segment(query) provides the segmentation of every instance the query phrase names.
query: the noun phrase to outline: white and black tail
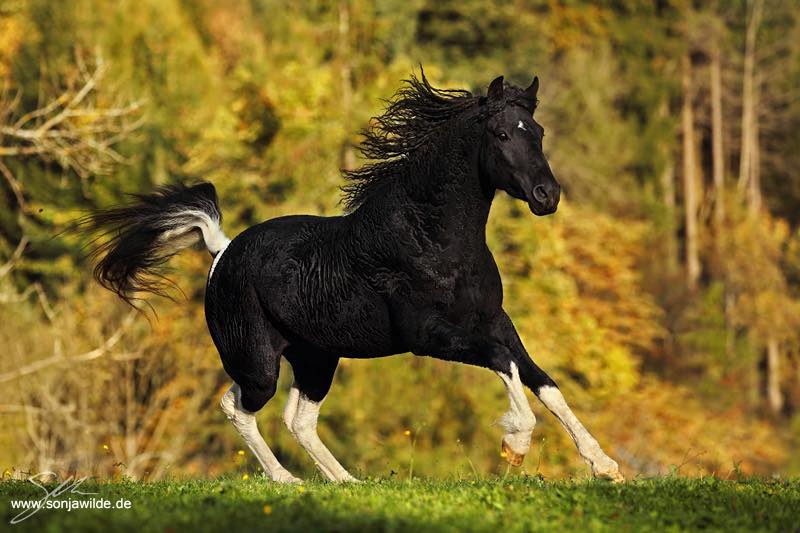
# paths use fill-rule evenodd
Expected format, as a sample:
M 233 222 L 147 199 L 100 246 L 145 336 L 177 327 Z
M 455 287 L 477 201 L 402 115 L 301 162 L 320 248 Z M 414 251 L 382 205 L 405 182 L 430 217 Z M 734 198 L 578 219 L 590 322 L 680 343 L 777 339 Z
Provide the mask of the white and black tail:
M 230 242 L 221 229 L 222 215 L 218 205 L 216 190 L 212 184 L 204 182 L 190 187 L 180 184 L 160 187 L 150 194 L 133 196 L 136 200 L 133 204 L 95 212 L 80 221 L 79 227 L 111 236 L 109 240 L 92 250 L 91 255 L 100 259 L 94 269 L 94 276 L 99 283 L 131 305 L 136 292 L 147 292 L 162 295 L 169 282 L 164 276 L 161 267 L 165 262 L 185 248 L 203 243 L 214 257 Z

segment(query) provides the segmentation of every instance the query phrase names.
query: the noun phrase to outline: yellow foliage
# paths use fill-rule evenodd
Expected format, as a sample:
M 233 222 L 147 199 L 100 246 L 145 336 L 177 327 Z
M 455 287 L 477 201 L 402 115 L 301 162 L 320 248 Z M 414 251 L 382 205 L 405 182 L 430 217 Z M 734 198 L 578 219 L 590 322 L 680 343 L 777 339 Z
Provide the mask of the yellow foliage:
M 422 50 L 399 42 L 403 17 L 378 16 L 369 2 L 352 2 L 347 36 L 340 11 L 327 3 L 138 1 L 77 0 L 68 4 L 37 2 L 40 17 L 61 15 L 69 24 L 38 33 L 28 8 L 0 17 L 0 80 L 5 80 L 22 47 L 48 54 L 63 42 L 104 52 L 118 86 L 147 101 L 144 134 L 127 148 L 134 164 L 70 190 L 68 176 L 44 174 L 40 162 L 21 161 L 29 207 L 43 228 L 34 253 L 49 247 L 79 248 L 75 237 L 51 235 L 91 203 L 103 206 L 119 201 L 120 194 L 185 177 L 210 180 L 218 186 L 229 236 L 262 219 L 293 213 L 338 214 L 340 172 L 362 128 L 418 62 Z M 492 210 L 487 236 L 505 283 L 504 303 L 533 359 L 557 380 L 577 414 L 629 476 L 668 473 L 728 475 L 737 464 L 744 473 L 774 473 L 786 465 L 788 445 L 782 433 L 744 409 L 736 384 L 715 383 L 731 402 L 723 407 L 709 405 L 701 393 L 656 376 L 648 364 L 665 345 L 665 313 L 643 286 L 643 263 L 654 263 L 649 239 L 660 234 L 655 220 L 613 215 L 586 200 L 597 195 L 614 205 L 630 202 L 631 167 L 638 165 L 633 127 L 620 114 L 622 68 L 607 35 L 612 9 L 551 1 L 543 14 L 514 5 L 494 5 L 500 25 L 519 19 L 523 29 L 541 31 L 545 51 L 557 52 L 558 60 L 519 58 L 515 48 L 498 57 L 470 57 L 466 68 L 434 54 L 425 61 L 427 75 L 437 86 L 477 88 L 511 64 L 517 77 L 543 71 L 541 121 L 548 129 L 546 148 L 557 176 L 575 192 L 554 217 L 534 218 L 524 206 L 499 193 Z M 152 300 L 157 316 L 129 318 L 127 308 L 88 279 L 89 266 L 64 251 L 42 261 L 24 258 L 25 276 L 0 278 L 0 345 L 7 347 L 0 364 L 7 404 L 1 406 L 0 465 L 22 471 L 73 471 L 105 477 L 213 476 L 236 471 L 246 480 L 259 466 L 217 408 L 218 399 L 230 384 L 206 330 L 202 299 L 210 260 L 207 253 L 186 253 L 172 260 L 175 301 Z M 497 421 L 509 405 L 502 383 L 489 371 L 406 355 L 373 361 L 343 360 L 321 418 L 320 436 L 355 474 L 406 476 L 411 473 L 451 477 L 505 472 Z M 717 269 L 734 296 L 732 321 L 762 344 L 770 334 L 786 345 L 798 342 L 800 307 L 787 280 L 787 263 L 800 272 L 800 238 L 791 238 L 787 224 L 764 214 L 752 219 L 731 204 Z M 548 476 L 589 475 L 567 434 L 546 410 L 535 407 L 539 423 L 524 471 Z M 289 469 L 311 473 L 315 467 L 286 430 L 279 415 L 292 379 L 290 367 L 283 363 L 277 394 L 259 415 L 260 430 Z M 70 48 L 26 67 L 59 68 L 76 56 Z M 51 284 L 46 291 L 23 293 L 26 281 L 42 278 Z M 96 352 L 120 328 L 124 328 L 116 343 Z M 489 7 L 477 3 L 472 14 L 485 15 Z M 86 115 L 79 126 L 91 128 L 93 117 Z M 31 186 L 36 178 L 53 188 Z M 352 92 L 346 108 L 343 89 Z

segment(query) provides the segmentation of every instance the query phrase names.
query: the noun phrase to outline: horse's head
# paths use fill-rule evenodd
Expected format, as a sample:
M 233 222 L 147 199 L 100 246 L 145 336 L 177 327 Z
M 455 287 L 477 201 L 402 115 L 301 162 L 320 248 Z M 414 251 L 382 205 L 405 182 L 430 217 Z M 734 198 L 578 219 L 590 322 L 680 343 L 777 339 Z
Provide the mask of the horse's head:
M 481 143 L 480 158 L 481 171 L 492 188 L 503 190 L 513 197 L 527 202 L 531 211 L 540 216 L 555 213 L 560 197 L 560 188 L 543 153 L 542 144 L 544 129 L 532 118 L 537 104 L 538 81 L 536 77 L 527 89 L 505 86 L 501 75 L 490 84 L 484 105 L 489 106 L 490 111 L 487 117 Z

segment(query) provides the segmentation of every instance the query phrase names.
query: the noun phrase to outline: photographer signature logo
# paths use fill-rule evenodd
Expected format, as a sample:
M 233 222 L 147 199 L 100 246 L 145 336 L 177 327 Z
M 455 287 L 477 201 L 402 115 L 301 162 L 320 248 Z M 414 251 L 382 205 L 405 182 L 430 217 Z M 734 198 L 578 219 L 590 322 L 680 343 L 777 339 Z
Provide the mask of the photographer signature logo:
M 73 475 L 67 478 L 54 488 L 49 489 L 40 482 L 56 476 L 51 472 L 43 472 L 27 478 L 29 481 L 42 490 L 42 497 L 37 500 L 18 500 L 12 502 L 12 508 L 23 508 L 23 511 L 18 514 L 11 519 L 10 524 L 14 525 L 24 521 L 33 516 L 43 509 L 52 509 L 65 508 L 70 511 L 74 506 L 69 504 L 73 502 L 66 502 L 55 500 L 64 495 L 70 495 L 91 496 L 99 493 L 93 492 L 87 492 L 80 490 L 81 486 L 89 477 L 75 478 Z M 56 504 L 68 503 L 66 505 L 56 505 Z

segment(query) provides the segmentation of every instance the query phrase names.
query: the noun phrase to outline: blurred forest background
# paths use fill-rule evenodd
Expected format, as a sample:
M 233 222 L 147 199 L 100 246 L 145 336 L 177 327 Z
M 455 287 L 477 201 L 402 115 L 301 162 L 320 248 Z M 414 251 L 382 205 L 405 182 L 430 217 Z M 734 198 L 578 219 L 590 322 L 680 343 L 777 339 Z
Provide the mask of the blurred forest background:
M 139 479 L 258 472 L 257 465 L 217 407 L 227 382 L 205 326 L 202 305 L 209 254 L 191 251 L 173 260 L 176 301 L 153 299 L 159 318 L 148 321 L 93 284 L 83 238 L 61 232 L 88 209 L 125 202 L 125 196 L 178 180 L 210 179 L 219 189 L 228 236 L 267 218 L 290 213 L 338 214 L 340 169 L 360 165 L 358 132 L 421 62 L 435 86 L 481 91 L 500 73 L 521 86 L 537 74 L 541 81 L 539 121 L 546 129 L 545 150 L 565 193 L 557 215 L 538 219 L 503 195 L 495 201 L 488 235 L 506 285 L 506 306 L 534 358 L 560 383 L 569 402 L 628 476 L 675 472 L 688 475 L 796 475 L 800 470 L 800 181 L 800 6 L 782 1 L 515 0 L 493 3 L 480 0 L 237 0 L 0 0 L 0 461 L 6 477 L 47 470 Z M 491 372 L 409 356 L 370 361 L 343 361 L 322 414 L 321 438 L 354 474 L 433 476 L 471 476 L 505 472 L 496 422 L 508 405 L 503 385 Z M 568 437 L 531 395 L 539 421 L 524 472 L 546 476 L 589 475 Z M 307 475 L 315 468 L 283 426 L 279 416 L 292 375 L 284 366 L 279 393 L 259 416 L 262 433 L 287 467 Z

